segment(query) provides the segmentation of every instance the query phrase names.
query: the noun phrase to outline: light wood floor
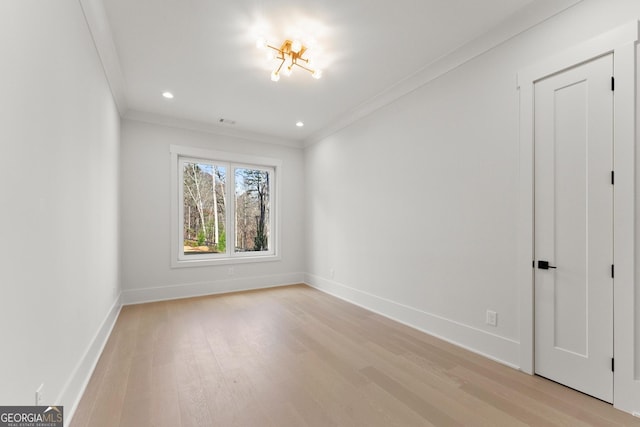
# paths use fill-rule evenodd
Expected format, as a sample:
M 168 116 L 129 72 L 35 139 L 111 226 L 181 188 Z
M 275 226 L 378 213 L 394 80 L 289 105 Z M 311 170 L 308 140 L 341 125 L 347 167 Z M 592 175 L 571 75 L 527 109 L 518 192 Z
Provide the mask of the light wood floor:
M 307 287 L 301 285 L 266 290 L 154 303 L 124 307 L 72 422 L 72 427 L 89 426 L 261 426 L 455 426 L 590 425 L 601 426 L 640 425 L 640 420 L 616 410 L 612 406 L 539 377 L 529 376 Z

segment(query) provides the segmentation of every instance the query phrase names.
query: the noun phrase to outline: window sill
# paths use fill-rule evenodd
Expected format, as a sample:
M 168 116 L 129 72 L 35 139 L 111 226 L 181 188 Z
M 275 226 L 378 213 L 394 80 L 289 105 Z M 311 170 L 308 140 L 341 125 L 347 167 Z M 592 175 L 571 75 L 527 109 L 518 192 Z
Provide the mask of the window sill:
M 172 259 L 171 268 L 182 268 L 203 267 L 207 267 L 224 265 L 245 264 L 249 263 L 272 262 L 281 260 L 281 256 L 277 255 L 266 255 L 262 256 L 245 256 L 229 258 L 207 259 L 181 260 Z

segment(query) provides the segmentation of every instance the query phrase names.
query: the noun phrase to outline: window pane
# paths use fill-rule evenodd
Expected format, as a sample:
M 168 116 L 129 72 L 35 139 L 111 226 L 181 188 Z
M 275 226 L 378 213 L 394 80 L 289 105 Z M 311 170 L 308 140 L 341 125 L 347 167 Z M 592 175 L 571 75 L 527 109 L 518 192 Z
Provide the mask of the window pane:
M 184 174 L 183 189 L 183 224 L 184 254 L 189 255 L 207 253 L 226 253 L 226 232 L 225 228 L 226 208 L 225 192 L 226 176 L 226 168 L 213 164 L 198 162 L 184 162 L 183 170 Z
M 270 177 L 268 171 L 255 169 L 241 168 L 235 168 L 235 203 L 236 215 L 235 252 L 268 251 L 270 242 Z

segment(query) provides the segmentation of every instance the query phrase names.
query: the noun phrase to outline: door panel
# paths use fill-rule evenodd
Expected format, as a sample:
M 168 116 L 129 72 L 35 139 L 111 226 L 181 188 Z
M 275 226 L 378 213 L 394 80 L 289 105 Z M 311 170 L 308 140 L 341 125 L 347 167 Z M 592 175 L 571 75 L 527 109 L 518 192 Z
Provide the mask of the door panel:
M 613 166 L 613 93 L 609 87 L 614 65 L 611 54 L 536 82 L 535 89 L 535 259 L 548 261 L 555 269 L 535 269 L 535 359 L 536 373 L 609 402 L 613 400 L 613 375 L 611 371 L 611 359 L 613 355 L 613 280 L 610 273 L 613 260 L 613 187 L 609 179 Z

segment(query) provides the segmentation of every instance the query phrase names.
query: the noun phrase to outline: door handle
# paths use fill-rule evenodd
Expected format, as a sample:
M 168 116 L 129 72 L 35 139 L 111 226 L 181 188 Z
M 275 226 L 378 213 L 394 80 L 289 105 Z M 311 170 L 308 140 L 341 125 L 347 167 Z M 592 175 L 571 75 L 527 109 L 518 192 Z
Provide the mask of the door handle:
M 538 263 L 538 269 L 548 270 L 549 269 L 555 269 L 558 267 L 550 265 L 548 261 L 539 260 Z

